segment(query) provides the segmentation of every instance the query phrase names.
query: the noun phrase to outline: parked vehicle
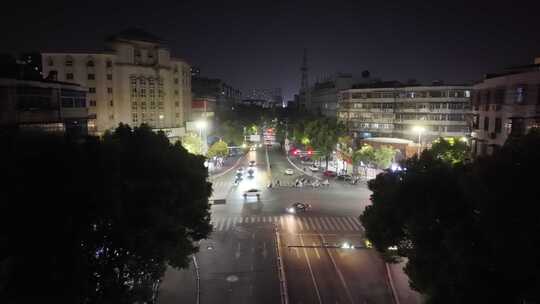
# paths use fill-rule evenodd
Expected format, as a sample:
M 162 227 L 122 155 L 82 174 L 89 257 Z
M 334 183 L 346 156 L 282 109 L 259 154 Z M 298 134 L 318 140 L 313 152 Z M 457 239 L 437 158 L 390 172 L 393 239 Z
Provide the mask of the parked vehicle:
M 309 168 L 312 172 L 318 172 L 319 170 L 320 169 L 316 166 L 312 164 Z
M 326 170 L 328 171 L 324 171 L 323 174 L 324 176 L 331 177 L 336 177 L 337 175 L 338 174 L 334 171 Z
M 286 169 L 284 173 L 286 174 L 284 175 L 293 175 L 294 173 L 295 172 L 291 169 L 289 168 L 287 169 Z
M 348 174 L 342 174 L 344 175 L 339 175 L 337 176 L 338 180 L 348 181 L 352 179 L 352 176 Z

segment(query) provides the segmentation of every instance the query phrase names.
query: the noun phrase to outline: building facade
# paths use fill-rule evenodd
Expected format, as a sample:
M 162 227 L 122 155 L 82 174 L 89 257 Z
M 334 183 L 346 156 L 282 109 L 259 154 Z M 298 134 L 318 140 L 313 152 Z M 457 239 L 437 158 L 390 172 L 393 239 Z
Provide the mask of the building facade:
M 95 128 L 95 121 L 93 116 L 88 114 L 86 95 L 86 89 L 74 84 L 41 80 L 41 81 L 0 78 L 0 124 L 1 128 L 31 129 L 38 129 L 43 131 L 65 133 L 78 137 L 83 136 L 93 132 Z
M 336 117 L 337 113 L 338 93 L 343 90 L 350 89 L 354 82 L 352 74 L 338 73 L 337 74 L 323 81 L 317 81 L 310 89 L 310 96 L 309 111 L 329 117 Z
M 395 82 L 383 83 L 366 85 L 361 88 L 341 91 L 338 95 L 338 105 L 337 112 L 338 120 L 344 123 L 351 134 L 356 138 L 379 137 L 390 137 L 410 139 L 418 143 L 419 135 L 412 129 L 418 125 L 424 130 L 420 136 L 421 142 L 430 142 L 437 137 L 470 136 L 471 86 L 405 86 Z
M 283 107 L 283 96 L 281 88 L 270 88 L 266 89 L 252 89 L 247 95 L 245 99 L 254 100 L 261 100 L 265 101 L 270 105 L 267 107 Z
M 181 133 L 191 106 L 191 69 L 187 62 L 181 59 L 171 57 L 170 51 L 162 40 L 141 30 L 132 29 L 123 32 L 108 39 L 106 51 L 94 52 L 42 52 L 43 75 L 56 74 L 59 81 L 76 83 L 88 88 L 88 112 L 96 117 L 96 128 L 98 135 L 123 123 L 136 127 L 144 123 L 159 129 L 175 129 L 173 133 Z
M 220 79 L 201 77 L 192 77 L 192 86 L 193 98 L 199 100 L 204 99 L 211 103 L 215 104 L 214 110 L 218 111 L 229 110 L 236 104 L 240 102 L 242 95 L 241 91 L 227 84 Z M 195 112 L 201 109 L 193 110 Z
M 510 68 L 503 72 L 495 74 L 489 74 L 481 81 L 473 86 L 473 117 L 472 150 L 475 155 L 482 155 L 491 154 L 503 145 L 509 136 L 518 136 L 526 133 L 529 128 L 540 127 L 540 57 L 532 65 Z

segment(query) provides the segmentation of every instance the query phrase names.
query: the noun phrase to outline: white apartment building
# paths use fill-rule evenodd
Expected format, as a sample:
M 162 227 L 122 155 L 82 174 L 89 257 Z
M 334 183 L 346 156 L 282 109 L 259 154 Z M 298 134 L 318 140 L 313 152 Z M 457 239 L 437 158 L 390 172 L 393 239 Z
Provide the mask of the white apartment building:
M 491 154 L 503 145 L 509 136 L 519 136 L 526 133 L 531 128 L 540 126 L 540 57 L 531 65 L 509 68 L 500 73 L 492 74 L 487 74 L 483 80 L 473 86 L 473 119 L 472 150 L 475 155 L 482 155 Z
M 438 137 L 470 136 L 470 123 L 471 103 L 470 99 L 471 87 L 467 86 L 449 86 L 445 85 L 427 86 L 406 86 L 393 82 L 365 85 L 360 88 L 341 91 L 338 95 L 338 108 L 337 112 L 338 120 L 344 123 L 349 131 L 353 136 L 362 138 L 373 137 L 394 137 L 418 141 L 418 135 L 413 129 L 417 126 L 424 129 L 421 141 L 427 143 Z
M 156 129 L 164 129 L 171 136 L 181 136 L 191 105 L 191 73 L 189 64 L 184 60 L 171 57 L 171 53 L 162 40 L 139 29 L 128 29 L 106 40 L 106 51 L 94 52 L 42 52 L 43 75 L 56 75 L 57 81 L 72 82 L 88 88 L 88 113 L 95 116 L 95 128 L 98 134 L 110 129 L 117 127 L 120 122 L 135 126 L 145 123 Z

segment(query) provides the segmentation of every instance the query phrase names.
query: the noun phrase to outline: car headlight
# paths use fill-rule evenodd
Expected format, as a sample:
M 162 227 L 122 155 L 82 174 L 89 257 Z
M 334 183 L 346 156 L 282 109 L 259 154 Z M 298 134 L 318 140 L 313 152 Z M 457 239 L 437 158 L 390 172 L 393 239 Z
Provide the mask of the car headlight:
M 291 213 L 295 213 L 295 209 L 291 207 L 292 208 L 288 208 L 287 211 L 287 212 Z
M 354 247 L 354 246 L 347 242 L 344 242 L 341 246 L 342 249 L 353 249 Z

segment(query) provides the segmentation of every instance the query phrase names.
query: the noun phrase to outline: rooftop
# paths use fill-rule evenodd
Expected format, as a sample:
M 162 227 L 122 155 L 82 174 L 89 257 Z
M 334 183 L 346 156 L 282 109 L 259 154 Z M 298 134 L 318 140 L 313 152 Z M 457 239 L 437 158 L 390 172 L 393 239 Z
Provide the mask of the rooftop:
M 158 37 L 142 29 L 138 28 L 129 28 L 109 37 L 108 40 L 132 40 L 145 42 L 156 43 L 161 44 L 166 42 L 165 40 Z

